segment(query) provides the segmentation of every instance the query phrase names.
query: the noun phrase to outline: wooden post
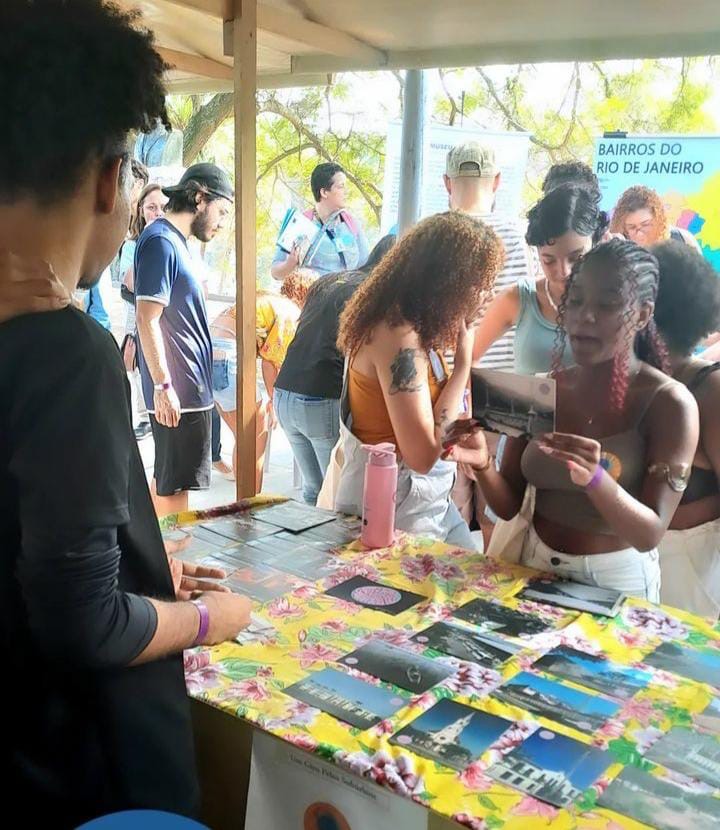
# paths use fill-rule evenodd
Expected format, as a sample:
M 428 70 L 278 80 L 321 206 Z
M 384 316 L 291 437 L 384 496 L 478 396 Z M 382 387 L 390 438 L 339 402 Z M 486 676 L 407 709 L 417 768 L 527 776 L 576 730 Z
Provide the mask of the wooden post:
M 254 495 L 256 491 L 256 218 L 256 156 L 257 0 L 226 0 L 226 19 L 232 20 L 235 146 L 236 287 L 238 372 L 237 387 L 237 441 L 238 463 L 236 487 L 238 499 Z

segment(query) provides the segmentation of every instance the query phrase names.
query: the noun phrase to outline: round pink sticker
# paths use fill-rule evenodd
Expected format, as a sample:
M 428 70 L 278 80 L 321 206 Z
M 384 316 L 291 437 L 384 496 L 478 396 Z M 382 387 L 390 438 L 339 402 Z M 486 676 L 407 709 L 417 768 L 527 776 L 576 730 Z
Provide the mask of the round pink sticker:
M 400 592 L 392 588 L 380 586 L 362 586 L 354 589 L 351 593 L 351 598 L 358 603 L 366 605 L 383 606 L 388 606 L 393 605 L 400 601 L 402 597 Z

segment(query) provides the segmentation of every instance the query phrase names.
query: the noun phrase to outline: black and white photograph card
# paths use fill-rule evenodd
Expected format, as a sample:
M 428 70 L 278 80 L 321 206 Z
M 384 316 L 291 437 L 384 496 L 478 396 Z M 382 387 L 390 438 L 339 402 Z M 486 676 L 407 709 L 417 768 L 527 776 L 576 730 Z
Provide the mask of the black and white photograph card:
M 291 500 L 283 503 L 253 511 L 252 515 L 258 521 L 296 533 L 333 521 L 337 518 L 337 514 L 331 511 L 324 510 Z
M 452 668 L 413 652 L 401 649 L 381 641 L 371 641 L 355 651 L 339 659 L 338 662 L 413 692 L 423 693 L 455 672 Z
M 626 598 L 625 594 L 616 590 L 594 586 L 567 580 L 538 578 L 531 581 L 516 597 L 558 606 L 602 616 L 613 617 L 619 612 Z
M 514 637 L 526 637 L 545 632 L 554 627 L 534 615 L 527 614 L 492 601 L 477 598 L 456 609 L 452 612 L 453 616 L 477 626 L 482 630 Z
M 444 622 L 438 622 L 410 638 L 422 645 L 469 662 L 496 669 L 520 651 L 521 647 L 508 641 L 475 632 Z
M 496 370 L 473 368 L 471 372 L 472 416 L 485 430 L 515 437 L 536 437 L 555 430 L 556 384 L 553 379 Z

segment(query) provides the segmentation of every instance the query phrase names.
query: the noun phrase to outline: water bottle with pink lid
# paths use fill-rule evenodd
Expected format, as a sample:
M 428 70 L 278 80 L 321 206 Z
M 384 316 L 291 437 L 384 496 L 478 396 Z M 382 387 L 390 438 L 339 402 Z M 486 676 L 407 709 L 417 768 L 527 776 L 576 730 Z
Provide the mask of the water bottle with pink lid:
M 363 544 L 370 548 L 386 547 L 392 544 L 394 536 L 396 497 L 398 470 L 395 445 L 391 443 L 383 443 L 375 445 L 362 445 L 368 455 L 365 470 L 363 497 L 363 520 L 361 537 Z

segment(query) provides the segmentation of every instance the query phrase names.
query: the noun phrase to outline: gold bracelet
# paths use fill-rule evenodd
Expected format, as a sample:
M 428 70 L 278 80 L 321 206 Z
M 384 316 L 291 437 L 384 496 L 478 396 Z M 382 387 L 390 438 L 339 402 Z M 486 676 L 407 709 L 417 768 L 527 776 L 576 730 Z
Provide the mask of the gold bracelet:
M 664 479 L 668 485 L 674 492 L 681 493 L 685 491 L 688 485 L 691 471 L 691 466 L 686 464 L 679 464 L 671 466 L 666 463 L 658 462 L 648 466 L 647 471 L 649 475 Z

